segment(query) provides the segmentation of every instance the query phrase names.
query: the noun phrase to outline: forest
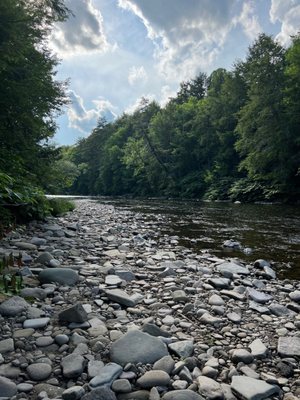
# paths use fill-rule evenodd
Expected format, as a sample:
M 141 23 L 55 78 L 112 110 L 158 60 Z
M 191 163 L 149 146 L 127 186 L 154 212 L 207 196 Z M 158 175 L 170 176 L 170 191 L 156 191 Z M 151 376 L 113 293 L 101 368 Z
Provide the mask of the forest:
M 143 98 L 133 114 L 125 113 L 112 122 L 100 119 L 90 135 L 81 139 L 73 146 L 56 146 L 51 142 L 56 130 L 57 116 L 68 103 L 67 83 L 56 80 L 57 57 L 48 49 L 47 39 L 55 23 L 67 19 L 70 12 L 61 0 L 40 0 L 33 2 L 22 0 L 1 0 L 0 5 L 0 211 L 2 223 L 16 212 L 32 218 L 42 217 L 52 210 L 43 193 L 57 194 L 155 196 L 250 202 L 261 201 L 298 202 L 300 186 L 300 35 L 293 36 L 287 49 L 269 35 L 261 34 L 250 46 L 244 60 L 237 60 L 230 71 L 220 68 L 209 74 L 200 72 L 189 80 L 181 83 L 176 95 L 163 106 Z

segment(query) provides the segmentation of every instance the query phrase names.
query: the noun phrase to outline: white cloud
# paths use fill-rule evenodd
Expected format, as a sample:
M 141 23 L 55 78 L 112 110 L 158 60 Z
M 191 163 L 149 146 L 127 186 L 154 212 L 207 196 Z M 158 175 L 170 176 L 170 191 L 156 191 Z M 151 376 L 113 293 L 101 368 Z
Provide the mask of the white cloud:
M 158 72 L 169 82 L 187 79 L 194 75 L 201 70 L 209 70 L 223 46 L 227 36 L 233 26 L 234 17 L 236 17 L 238 0 L 190 0 L 186 1 L 180 0 L 119 0 L 118 4 L 122 8 L 129 10 L 139 17 L 147 30 L 148 37 L 153 40 L 156 48 L 155 54 Z
M 110 46 L 104 33 L 102 16 L 99 10 L 95 8 L 91 0 L 67 0 L 66 4 L 74 15 L 70 15 L 69 19 L 65 22 L 56 24 L 50 39 L 50 44 L 60 55 L 67 56 L 72 56 L 86 52 L 96 51 L 101 52 L 108 50 Z
M 299 25 L 300 17 L 300 0 L 272 0 L 271 5 L 270 12 L 270 16 L 271 22 L 276 23 L 277 21 L 281 22 L 281 30 L 276 37 L 283 45 L 288 45 L 290 41 L 290 36 L 297 34 L 300 29 L 300 23 Z
M 148 76 L 143 66 L 139 67 L 134 66 L 130 68 L 128 76 L 128 81 L 130 85 L 134 85 L 139 82 L 145 82 L 148 80 Z
M 240 23 L 245 33 L 250 40 L 255 40 L 253 39 L 257 38 L 258 34 L 262 32 L 262 29 L 258 21 L 258 18 L 256 14 L 255 16 L 255 6 L 253 1 L 252 0 L 250 1 L 246 1 L 243 5 L 242 11 L 240 16 L 237 18 L 236 23 Z
M 133 114 L 141 105 L 144 101 L 145 100 L 152 101 L 156 100 L 156 96 L 152 93 L 148 93 L 148 94 L 138 97 L 135 102 L 130 105 L 125 109 L 125 113 L 129 114 Z
M 102 99 L 93 100 L 92 102 L 95 104 L 95 108 L 87 110 L 85 106 L 82 98 L 72 90 L 68 92 L 71 102 L 67 109 L 68 123 L 68 127 L 76 129 L 85 134 L 89 134 L 96 125 L 97 121 L 100 117 L 106 118 L 108 122 L 116 118 L 115 108 L 108 100 Z

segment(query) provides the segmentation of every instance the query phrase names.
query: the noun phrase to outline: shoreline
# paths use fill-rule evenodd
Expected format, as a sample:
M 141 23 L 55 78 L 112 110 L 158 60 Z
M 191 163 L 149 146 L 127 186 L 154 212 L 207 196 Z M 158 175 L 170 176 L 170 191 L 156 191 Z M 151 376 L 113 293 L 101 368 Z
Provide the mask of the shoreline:
M 178 245 L 178 237 L 160 234 L 160 227 L 153 222 L 145 221 L 136 213 L 117 210 L 112 206 L 85 200 L 75 200 L 77 207 L 74 211 L 60 218 L 51 218 L 45 223 L 36 222 L 12 232 L 0 242 L 0 253 L 23 253 L 24 269 L 28 275 L 24 277 L 25 288 L 20 294 L 31 299 L 31 303 L 26 303 L 18 297 L 14 306 L 19 315 L 9 316 L 4 301 L 0 306 L 1 323 L 0 358 L 0 393 L 9 393 L 8 398 L 15 399 L 107 399 L 191 400 L 212 399 L 262 399 L 266 398 L 292 400 L 300 396 L 300 283 L 292 280 L 280 281 L 267 263 L 260 262 L 250 265 L 234 260 L 221 259 L 207 254 L 197 255 L 191 250 Z

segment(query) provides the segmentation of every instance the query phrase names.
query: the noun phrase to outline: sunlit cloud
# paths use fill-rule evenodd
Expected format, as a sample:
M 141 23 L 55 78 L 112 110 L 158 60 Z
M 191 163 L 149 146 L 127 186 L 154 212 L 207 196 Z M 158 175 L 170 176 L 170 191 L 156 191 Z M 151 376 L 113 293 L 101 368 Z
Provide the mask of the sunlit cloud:
M 139 67 L 134 66 L 130 68 L 128 76 L 128 81 L 130 85 L 135 85 L 136 83 L 143 82 L 145 83 L 148 79 L 148 76 L 143 66 Z
M 271 22 L 276 23 L 278 20 L 281 24 L 281 30 L 276 37 L 283 45 L 287 45 L 290 43 L 291 37 L 296 34 L 300 31 L 300 2 L 297 0 L 272 0 L 271 5 L 270 12 L 270 16 Z

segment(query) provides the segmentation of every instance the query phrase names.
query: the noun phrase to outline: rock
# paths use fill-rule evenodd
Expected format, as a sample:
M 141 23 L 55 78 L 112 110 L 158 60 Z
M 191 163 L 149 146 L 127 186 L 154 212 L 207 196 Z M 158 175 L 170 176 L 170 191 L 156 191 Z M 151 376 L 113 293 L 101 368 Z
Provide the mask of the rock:
M 198 390 L 199 394 L 204 396 L 205 398 L 213 400 L 222 400 L 225 398 L 224 397 L 220 384 L 214 380 L 205 376 L 200 376 L 197 378 L 198 386 Z
M 17 385 L 9 379 L 5 377 L 0 376 L 0 396 L 4 398 L 10 398 L 14 396 L 17 392 Z
M 44 317 L 46 318 L 39 318 L 29 319 L 25 320 L 23 324 L 23 328 L 27 329 L 28 328 L 38 329 L 39 328 L 43 328 L 50 322 L 50 318 L 48 317 Z
M 295 290 L 297 291 L 294 291 L 290 293 L 289 294 L 290 299 L 298 303 L 300 303 L 300 290 Z
M 157 325 L 149 323 L 143 324 L 142 331 L 156 337 L 160 336 L 163 337 L 170 337 L 171 335 L 170 333 L 159 328 Z
M 62 359 L 61 361 L 61 365 L 63 369 L 63 373 L 64 377 L 69 378 L 75 378 L 79 376 L 80 376 L 83 371 L 84 365 L 84 359 L 82 355 L 76 354 L 70 354 Z
M 128 379 L 117 379 L 112 383 L 112 387 L 113 391 L 120 393 L 127 393 L 131 392 L 132 388 L 130 383 Z
M 131 271 L 120 269 L 119 271 L 119 269 L 115 271 L 115 275 L 116 275 L 123 280 L 130 282 L 130 281 L 135 280 L 136 277 L 135 276 Z
M 252 363 L 253 359 L 254 359 L 253 355 L 246 350 L 244 349 L 235 349 L 232 355 L 232 361 L 236 363 L 243 362 L 244 364 L 248 364 Z
M 243 399 L 248 400 L 260 400 L 265 399 L 279 392 L 279 387 L 269 384 L 264 381 L 243 376 L 233 376 L 231 386 L 232 392 Z
M 189 301 L 189 297 L 186 294 L 184 290 L 175 290 L 172 294 L 173 300 L 176 302 L 183 302 L 185 303 Z
M 43 336 L 45 337 L 40 337 L 36 339 L 36 345 L 39 347 L 44 347 L 49 346 L 54 343 L 54 339 L 52 337 L 48 336 Z
M 91 391 L 91 392 L 84 395 L 81 399 L 82 400 L 117 400 L 117 398 L 112 390 L 106 387 L 102 387 Z
M 35 381 L 41 381 L 46 379 L 51 375 L 52 371 L 52 370 L 51 366 L 45 363 L 34 363 L 36 364 L 32 364 L 27 367 L 27 372 L 30 378 Z
M 213 316 L 207 312 L 206 312 L 199 318 L 199 322 L 203 324 L 212 325 L 219 325 L 222 321 L 222 319 L 218 318 Z
M 64 344 L 67 344 L 69 341 L 70 340 L 68 335 L 63 334 L 59 334 L 55 336 L 55 342 L 60 346 Z
M 118 400 L 149 400 L 150 393 L 148 390 L 142 389 L 140 390 L 136 390 L 130 393 L 119 394 L 118 396 Z
M 293 366 L 289 363 L 287 362 L 279 361 L 276 365 L 276 367 L 279 372 L 281 376 L 288 378 L 292 377 L 294 374 L 294 370 Z
M 259 259 L 254 262 L 254 267 L 257 268 L 261 268 L 261 269 L 265 267 L 270 267 L 270 263 L 268 261 L 261 259 Z
M 179 357 L 182 358 L 186 358 L 192 355 L 194 350 L 194 347 L 193 340 L 182 340 L 184 341 L 173 342 L 175 343 L 170 343 L 168 346 L 169 349 Z
M 173 370 L 175 365 L 175 361 L 173 359 L 170 355 L 163 357 L 154 363 L 153 368 L 153 370 L 161 370 L 166 372 L 170 375 Z
M 124 291 L 120 289 L 112 289 L 106 291 L 106 294 L 109 299 L 127 307 L 133 307 L 136 305 L 136 301 Z
M 225 303 L 221 296 L 217 295 L 218 294 L 214 294 L 211 296 L 210 297 L 208 301 L 208 304 L 216 306 L 220 306 L 225 305 Z
M 209 278 L 208 281 L 211 285 L 218 289 L 229 289 L 231 280 L 227 278 Z
M 47 297 L 47 293 L 44 289 L 38 288 L 25 288 L 20 291 L 20 296 L 24 298 L 30 297 L 31 298 L 35 298 L 41 300 L 45 299 Z
M 170 377 L 165 371 L 155 370 L 151 370 L 153 371 L 148 371 L 137 380 L 137 383 L 140 387 L 145 388 L 151 388 L 155 386 L 167 386 L 170 382 Z
M 270 314 L 270 311 L 268 307 L 264 306 L 262 306 L 254 301 L 249 301 L 249 308 L 255 311 L 256 311 L 261 314 Z
M 273 298 L 274 297 L 263 292 L 260 292 L 256 290 L 253 288 L 247 288 L 247 290 L 249 297 L 253 300 L 258 303 L 266 303 L 272 300 Z
M 30 241 L 30 243 L 35 245 L 38 246 L 42 246 L 46 244 L 47 242 L 47 240 L 43 238 L 35 237 L 33 237 Z
M 15 242 L 14 245 L 20 249 L 25 250 L 32 251 L 37 250 L 37 246 L 35 244 L 24 242 Z
M 105 278 L 105 284 L 108 285 L 113 285 L 118 286 L 122 284 L 122 279 L 117 275 L 107 275 Z
M 77 304 L 73 306 L 60 312 L 58 316 L 59 320 L 65 322 L 74 322 L 79 323 L 84 322 L 88 320 L 88 316 L 85 310 L 82 305 L 83 304 Z
M 49 268 L 40 272 L 38 277 L 40 281 L 42 284 L 49 283 L 56 283 L 62 285 L 67 285 L 71 286 L 76 284 L 77 283 L 79 278 L 77 272 L 69 268 Z
M 254 358 L 261 359 L 266 357 L 267 355 L 267 348 L 260 339 L 255 339 L 249 346 L 249 347 L 251 350 L 251 354 L 252 354 Z
M 17 386 L 18 393 L 19 392 L 27 393 L 31 392 L 34 386 L 32 384 L 26 383 L 19 383 Z
M 31 336 L 36 331 L 32 328 L 28 328 L 26 329 L 21 329 L 15 330 L 13 334 L 13 338 L 27 338 Z
M 227 318 L 232 322 L 238 324 L 240 323 L 242 319 L 241 314 L 235 312 L 231 312 L 227 314 Z
M 95 388 L 101 386 L 108 386 L 110 387 L 114 380 L 118 378 L 122 372 L 123 370 L 121 366 L 115 363 L 108 363 L 98 371 L 98 373 L 94 378 L 93 377 L 89 383 L 89 384 L 91 388 Z
M 81 386 L 72 386 L 64 391 L 62 394 L 62 399 L 65 400 L 79 400 L 84 396 L 85 392 L 84 388 Z
M 228 272 L 234 275 L 234 274 L 243 275 L 249 275 L 250 273 L 249 269 L 246 267 L 241 266 L 232 262 L 225 262 L 221 264 L 219 264 L 215 269 L 221 273 Z
M 241 249 L 242 247 L 240 242 L 236 241 L 232 240 L 234 239 L 228 239 L 230 240 L 225 240 L 223 243 L 223 247 L 225 247 L 235 249 Z
M 49 265 L 49 262 L 54 258 L 52 254 L 48 252 L 42 252 L 44 253 L 40 253 L 38 257 L 36 258 L 35 262 L 38 264 Z
M 164 356 L 168 355 L 167 346 L 159 339 L 137 330 L 133 330 L 135 331 L 130 331 L 124 335 L 119 339 L 112 344 L 110 351 L 110 356 L 112 361 L 118 364 L 123 365 L 130 363 L 141 363 L 145 364 L 149 363 L 153 363 Z
M 293 314 L 294 312 L 290 310 L 286 307 L 280 304 L 276 303 L 272 303 L 271 305 L 270 303 L 269 309 L 271 312 L 273 314 L 279 317 L 283 316 L 287 316 Z
M 0 304 L 0 313 L 2 316 L 13 317 L 20 314 L 24 311 L 29 307 L 29 305 L 22 297 L 16 296 L 14 296 L 4 301 Z
M 278 353 L 283 357 L 289 357 L 300 356 L 300 337 L 292 336 L 288 336 L 286 337 L 279 337 L 277 349 Z
M 203 397 L 191 390 L 187 389 L 185 390 L 176 390 L 167 392 L 164 396 L 163 394 L 162 400 L 204 400 Z
M 46 383 L 39 383 L 34 386 L 34 392 L 38 394 L 42 393 L 42 392 L 46 393 L 49 398 L 59 398 L 61 397 L 64 390 L 63 388 Z
M 100 360 L 90 360 L 88 363 L 88 375 L 91 379 L 92 378 L 98 375 L 99 371 L 104 367 L 104 363 Z
M 276 273 L 273 269 L 268 266 L 264 266 L 263 269 L 263 276 L 268 279 L 276 279 Z
M 14 340 L 10 338 L 9 339 L 5 339 L 0 341 L 0 353 L 4 354 L 10 352 L 14 351 Z

